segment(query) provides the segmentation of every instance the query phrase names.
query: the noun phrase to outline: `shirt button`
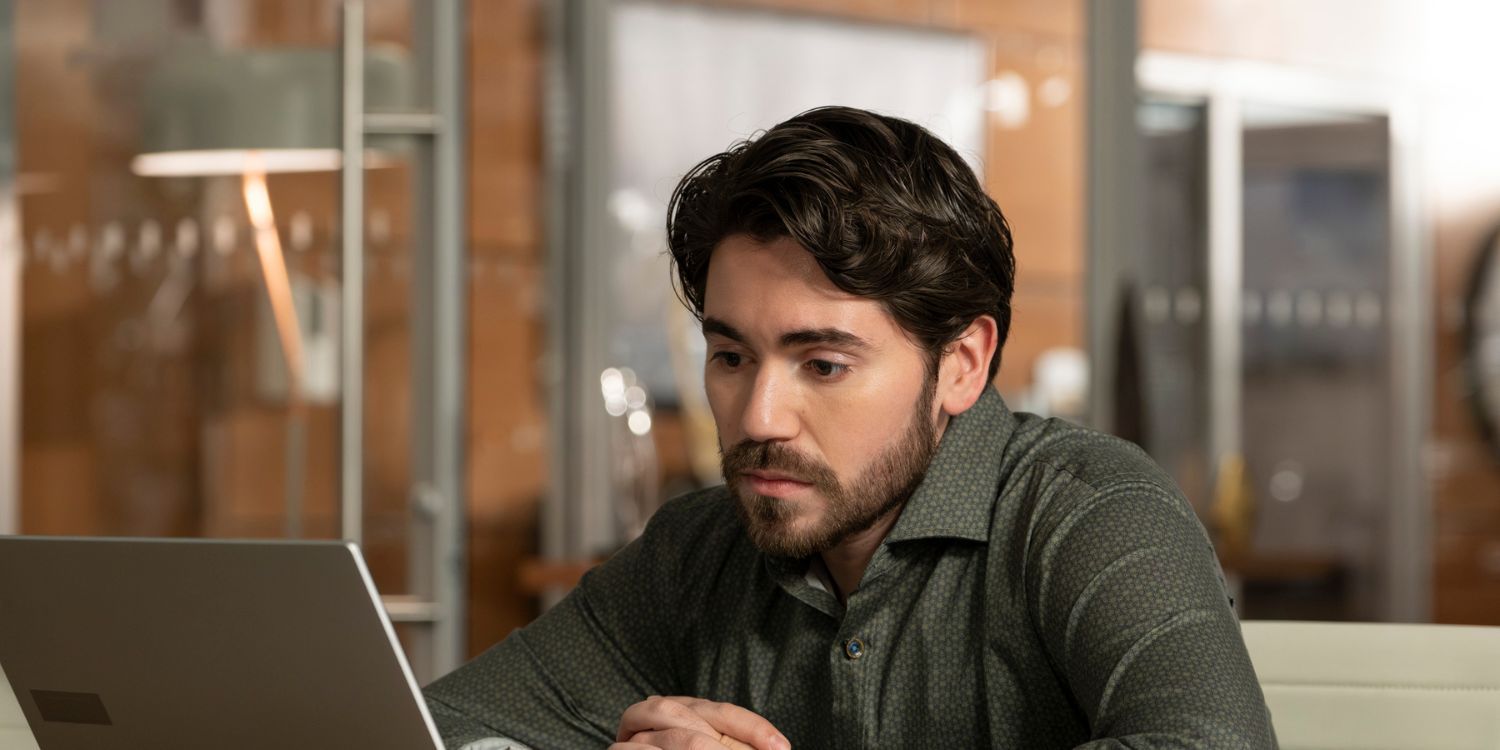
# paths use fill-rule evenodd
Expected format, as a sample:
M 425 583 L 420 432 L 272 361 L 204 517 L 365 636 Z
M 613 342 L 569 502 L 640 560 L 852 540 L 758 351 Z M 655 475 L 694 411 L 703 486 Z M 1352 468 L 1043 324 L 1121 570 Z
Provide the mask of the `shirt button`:
M 859 638 L 851 638 L 844 645 L 844 652 L 847 658 L 851 660 L 856 660 L 865 655 L 866 651 L 865 645 Z

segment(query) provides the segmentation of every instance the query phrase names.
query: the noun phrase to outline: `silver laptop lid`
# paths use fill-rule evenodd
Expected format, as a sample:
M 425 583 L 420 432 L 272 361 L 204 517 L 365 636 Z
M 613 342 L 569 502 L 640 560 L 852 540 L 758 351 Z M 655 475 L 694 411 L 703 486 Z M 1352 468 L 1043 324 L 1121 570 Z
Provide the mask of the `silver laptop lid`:
M 441 748 L 441 743 L 356 545 L 337 542 L 89 539 L 0 537 L 0 663 L 41 750 L 213 747 L 227 750 L 275 748 Z

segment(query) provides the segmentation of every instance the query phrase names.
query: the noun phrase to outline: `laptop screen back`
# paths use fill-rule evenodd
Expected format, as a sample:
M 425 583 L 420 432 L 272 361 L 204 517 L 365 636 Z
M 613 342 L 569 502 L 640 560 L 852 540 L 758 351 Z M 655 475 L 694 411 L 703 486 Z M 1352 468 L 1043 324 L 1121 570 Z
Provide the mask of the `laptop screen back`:
M 434 748 L 442 747 L 356 547 L 337 542 L 233 542 L 202 540 L 121 540 L 0 537 L 0 663 L 41 749 L 211 747 L 228 749 L 282 747 Z

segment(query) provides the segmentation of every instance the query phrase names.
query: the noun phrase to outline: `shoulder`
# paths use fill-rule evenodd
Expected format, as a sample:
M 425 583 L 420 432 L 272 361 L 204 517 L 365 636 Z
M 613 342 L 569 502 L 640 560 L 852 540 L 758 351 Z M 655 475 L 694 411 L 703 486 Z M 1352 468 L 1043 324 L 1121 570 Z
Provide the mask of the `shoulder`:
M 1063 420 L 1018 411 L 1014 433 L 1006 445 L 1004 463 L 1009 466 L 1011 479 L 1030 479 L 1042 474 L 1051 475 L 1059 483 L 1073 485 L 1076 489 L 1103 492 L 1122 486 L 1151 487 L 1170 494 L 1177 494 L 1174 481 L 1144 450 L 1129 441 Z
M 702 576 L 691 575 L 694 571 L 717 570 L 724 557 L 734 553 L 737 539 L 745 538 L 724 487 L 714 487 L 689 493 L 670 500 L 654 513 L 642 534 L 619 550 L 585 576 L 581 588 L 591 596 L 613 597 L 622 591 L 631 591 L 643 596 L 645 591 L 682 593 L 684 581 L 701 582 Z
M 687 493 L 668 501 L 653 514 L 641 536 L 626 547 L 641 558 L 680 574 L 702 566 L 716 564 L 726 556 L 738 552 L 749 543 L 733 504 L 733 499 L 726 487 L 720 485 Z
M 1196 542 L 1207 538 L 1194 511 L 1171 477 L 1143 450 L 1128 441 L 1058 419 L 1046 419 L 1025 413 L 1017 415 L 1016 429 L 1006 448 L 1002 494 L 1009 502 L 999 503 L 1033 555 L 1070 537 L 1087 538 L 1093 528 L 1120 527 L 1140 536 L 1150 536 L 1168 527 Z
M 728 537 L 742 533 L 741 524 L 734 510 L 732 497 L 725 485 L 717 485 L 680 495 L 664 503 L 651 518 L 643 535 L 644 539 L 670 539 L 683 537 L 701 540 L 721 536 Z

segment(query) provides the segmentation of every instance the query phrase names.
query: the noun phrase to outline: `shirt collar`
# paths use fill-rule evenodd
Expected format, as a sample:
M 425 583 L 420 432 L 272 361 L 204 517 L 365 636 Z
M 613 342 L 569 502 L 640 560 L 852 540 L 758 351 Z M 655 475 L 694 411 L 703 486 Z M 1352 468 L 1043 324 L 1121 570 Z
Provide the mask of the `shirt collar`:
M 1015 419 L 993 386 L 987 386 L 977 402 L 968 410 L 951 418 L 923 480 L 906 504 L 897 522 L 885 540 L 885 544 L 925 538 L 957 538 L 983 542 L 988 540 L 993 507 L 998 491 L 1002 451 L 1015 428 Z

